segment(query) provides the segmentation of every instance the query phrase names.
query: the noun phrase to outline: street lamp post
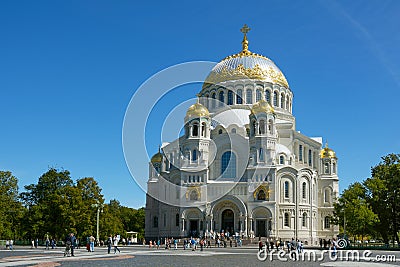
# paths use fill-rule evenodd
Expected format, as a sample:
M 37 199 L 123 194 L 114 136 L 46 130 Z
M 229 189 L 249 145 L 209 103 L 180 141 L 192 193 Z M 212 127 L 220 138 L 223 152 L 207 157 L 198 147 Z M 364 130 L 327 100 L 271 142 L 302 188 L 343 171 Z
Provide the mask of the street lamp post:
M 99 239 L 99 215 L 101 211 L 102 213 L 103 209 L 103 204 L 102 204 L 97 201 L 97 203 L 96 204 L 92 204 L 92 208 L 93 207 L 97 208 L 97 217 L 96 234 L 96 239 L 99 247 L 100 244 Z

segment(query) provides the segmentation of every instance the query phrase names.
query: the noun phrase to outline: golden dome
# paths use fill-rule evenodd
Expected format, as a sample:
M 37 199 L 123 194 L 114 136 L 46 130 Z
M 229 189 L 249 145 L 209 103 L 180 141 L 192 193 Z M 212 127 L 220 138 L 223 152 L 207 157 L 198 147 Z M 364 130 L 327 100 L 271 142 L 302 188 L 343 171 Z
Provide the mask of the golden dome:
M 260 100 L 252 106 L 251 111 L 252 114 L 256 114 L 264 112 L 267 113 L 274 113 L 274 109 L 273 108 L 268 102 L 263 99 Z
M 246 25 L 240 30 L 245 34 L 242 43 L 242 51 L 238 53 L 225 58 L 214 67 L 204 82 L 203 87 L 204 88 L 210 85 L 232 80 L 251 79 L 259 80 L 268 82 L 289 88 L 287 80 L 281 71 L 272 60 L 262 55 L 254 53 L 248 50 L 248 42 L 246 33 L 250 30 Z
M 325 148 L 323 148 L 320 152 L 320 158 L 333 158 L 337 159 L 336 154 L 332 149 L 328 148 L 328 146 L 329 145 L 325 144 Z
M 190 118 L 191 117 L 207 117 L 210 115 L 208 110 L 206 107 L 199 103 L 196 103 L 194 104 L 188 108 L 186 115 L 186 117 Z
M 151 159 L 151 163 L 161 163 L 163 158 L 163 155 L 159 152 L 155 154 Z

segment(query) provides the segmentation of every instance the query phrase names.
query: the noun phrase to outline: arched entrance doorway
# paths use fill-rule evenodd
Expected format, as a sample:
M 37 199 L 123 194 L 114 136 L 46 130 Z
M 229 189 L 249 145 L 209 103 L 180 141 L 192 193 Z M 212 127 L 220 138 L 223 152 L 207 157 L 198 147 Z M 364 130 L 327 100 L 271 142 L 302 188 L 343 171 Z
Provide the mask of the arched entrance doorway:
M 264 207 L 258 207 L 253 210 L 253 218 L 255 221 L 255 235 L 258 237 L 269 237 L 271 236 L 272 226 L 272 215 L 269 209 L 268 209 Z
M 230 209 L 226 209 L 222 212 L 221 225 L 221 230 L 224 230 L 224 232 L 228 232 L 232 234 L 234 233 L 234 212 Z

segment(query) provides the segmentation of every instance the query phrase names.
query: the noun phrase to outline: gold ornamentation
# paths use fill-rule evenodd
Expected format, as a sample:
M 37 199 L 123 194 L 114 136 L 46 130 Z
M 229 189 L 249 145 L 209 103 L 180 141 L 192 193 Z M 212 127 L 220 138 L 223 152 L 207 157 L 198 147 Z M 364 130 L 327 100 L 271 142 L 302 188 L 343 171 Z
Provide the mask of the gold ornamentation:
M 274 113 L 274 109 L 273 108 L 266 100 L 262 99 L 260 100 L 252 106 L 251 111 L 252 114 L 256 114 L 264 112 L 267 113 Z
M 263 190 L 265 194 L 265 199 L 268 200 L 269 200 L 270 191 L 269 186 L 269 184 L 268 183 L 264 183 L 257 187 L 257 188 L 253 193 L 253 198 L 256 199 L 257 199 L 257 196 L 260 191 Z
M 337 159 L 336 154 L 332 149 L 328 148 L 328 143 L 326 143 L 324 148 L 320 151 L 320 158 L 332 158 Z
M 201 198 L 201 190 L 199 186 L 195 186 L 193 187 L 189 187 L 186 192 L 185 194 L 187 201 L 189 198 L 193 191 L 194 192 L 197 194 L 197 199 L 194 200 L 200 200 Z
M 249 79 L 266 80 L 271 79 L 273 82 L 289 88 L 289 86 L 286 79 L 281 72 L 274 70 L 271 66 L 268 70 L 264 70 L 257 64 L 252 68 L 244 68 L 243 64 L 239 64 L 235 69 L 229 69 L 225 65 L 220 72 L 211 72 L 207 78 L 205 82 L 205 86 L 209 84 L 218 84 L 216 83 L 232 80 L 245 79 Z
M 207 108 L 201 104 L 199 103 L 197 103 L 189 107 L 186 114 L 187 118 L 196 117 L 209 117 L 209 112 Z
M 248 24 L 244 24 L 244 25 L 240 30 L 244 35 L 242 43 L 242 49 L 243 51 L 241 52 L 248 51 L 248 43 L 249 43 L 247 39 L 247 34 L 250 30 L 250 28 L 246 25 Z

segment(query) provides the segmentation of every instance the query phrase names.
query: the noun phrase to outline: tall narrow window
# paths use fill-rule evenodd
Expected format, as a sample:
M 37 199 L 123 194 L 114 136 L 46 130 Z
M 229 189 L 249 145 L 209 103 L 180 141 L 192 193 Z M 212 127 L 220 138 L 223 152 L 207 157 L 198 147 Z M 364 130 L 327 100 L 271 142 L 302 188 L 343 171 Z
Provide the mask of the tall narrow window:
M 328 216 L 326 216 L 324 220 L 324 228 L 330 228 L 330 217 Z
M 312 166 L 312 152 L 310 148 L 308 151 L 308 165 L 311 166 Z
M 158 218 L 159 217 L 155 216 L 153 218 L 153 227 L 156 228 L 158 227 Z
M 302 225 L 303 227 L 307 227 L 307 213 L 304 212 L 302 216 Z
M 336 163 L 333 163 L 333 168 L 332 166 L 333 170 L 333 173 L 336 174 Z
M 256 102 L 260 101 L 262 97 L 261 90 L 257 89 L 256 92 Z
M 285 159 L 283 155 L 282 154 L 279 158 L 279 162 L 282 166 L 284 163 Z
M 259 151 L 259 157 L 260 161 L 264 161 L 264 153 L 263 148 L 260 148 Z
M 216 107 L 216 94 L 217 93 L 213 92 L 211 98 L 212 98 L 212 102 L 211 107 L 214 108 Z
M 192 152 L 192 160 L 193 162 L 197 161 L 197 151 L 195 148 Z
M 281 95 L 281 99 L 280 104 L 281 108 L 284 108 L 285 104 L 285 97 L 283 93 Z
M 177 213 L 175 219 L 175 225 L 178 226 L 179 226 L 179 220 L 180 222 L 179 213 Z
M 274 106 L 278 106 L 278 94 L 275 90 L 273 100 L 273 104 Z
M 238 89 L 237 92 L 236 100 L 236 104 L 243 104 L 243 94 L 241 89 Z
M 330 192 L 329 188 L 326 188 L 324 191 L 324 201 L 325 203 L 329 203 L 330 201 Z
M 271 92 L 268 90 L 266 90 L 265 93 L 265 99 L 270 105 L 271 103 Z
M 285 198 L 289 198 L 289 183 L 290 182 L 286 181 L 284 183 L 284 196 Z
M 233 105 L 233 92 L 230 90 L 228 90 L 228 99 L 227 104 L 229 105 Z
M 235 178 L 236 176 L 236 158 L 235 154 L 230 151 L 226 151 L 222 156 L 221 161 L 221 176 L 224 178 Z
M 289 213 L 285 213 L 284 216 L 284 226 L 289 227 L 290 227 L 289 218 Z
M 192 135 L 193 137 L 197 137 L 198 135 L 198 124 L 196 123 L 195 122 L 192 126 Z
M 201 135 L 202 137 L 206 137 L 206 123 L 204 122 L 200 125 L 202 125 L 201 130 Z
M 325 163 L 324 164 L 324 172 L 325 174 L 329 174 L 329 163 L 327 162 Z
M 252 91 L 251 89 L 247 89 L 246 92 L 246 104 L 252 104 Z
M 290 109 L 289 108 L 289 98 L 287 95 L 286 100 L 285 104 L 286 102 L 286 110 Z
M 306 199 L 307 194 L 306 193 L 307 187 L 306 182 L 303 182 L 302 185 L 302 198 L 305 199 Z
M 264 120 L 260 120 L 259 125 L 259 134 L 265 134 L 265 122 Z
M 301 145 L 299 145 L 299 161 L 303 161 L 303 146 Z
M 223 106 L 224 102 L 224 93 L 225 92 L 221 91 L 219 93 L 219 103 L 220 101 L 219 106 Z

